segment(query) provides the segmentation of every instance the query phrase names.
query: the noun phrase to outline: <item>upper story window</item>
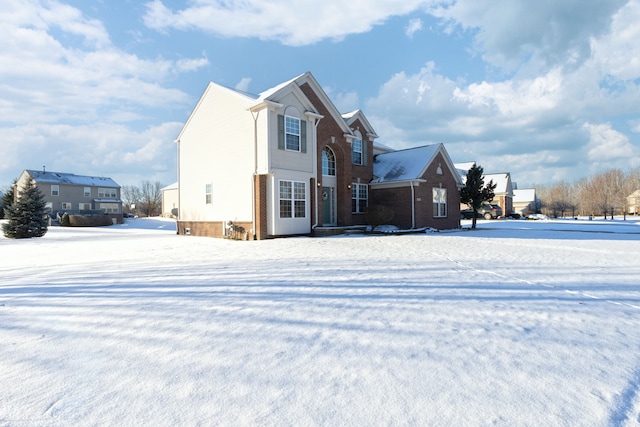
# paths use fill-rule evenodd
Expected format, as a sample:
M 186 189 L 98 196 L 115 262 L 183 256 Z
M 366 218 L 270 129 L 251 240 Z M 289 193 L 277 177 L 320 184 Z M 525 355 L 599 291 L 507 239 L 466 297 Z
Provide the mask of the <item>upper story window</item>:
M 51 195 L 54 196 L 59 196 L 59 185 L 51 185 Z
M 91 187 L 84 187 L 84 197 L 91 197 Z
M 212 185 L 211 183 L 207 183 L 205 186 L 205 203 L 208 204 L 212 204 Z
M 356 165 L 366 165 L 366 143 L 367 142 L 363 141 L 360 131 L 355 131 L 356 138 L 352 142 L 352 163 Z
M 285 116 L 285 146 L 287 150 L 294 151 L 300 151 L 300 119 L 293 117 L 289 116 Z
M 352 162 L 357 165 L 362 165 L 362 140 L 358 139 L 354 139 L 352 145 Z
M 115 188 L 98 188 L 98 197 L 101 198 L 116 198 L 117 196 L 117 192 Z
M 325 147 L 322 152 L 322 174 L 326 176 L 336 176 L 336 165 L 335 156 L 333 152 L 329 147 Z
M 278 115 L 278 149 L 306 153 L 306 121 L 305 121 L 293 116 Z

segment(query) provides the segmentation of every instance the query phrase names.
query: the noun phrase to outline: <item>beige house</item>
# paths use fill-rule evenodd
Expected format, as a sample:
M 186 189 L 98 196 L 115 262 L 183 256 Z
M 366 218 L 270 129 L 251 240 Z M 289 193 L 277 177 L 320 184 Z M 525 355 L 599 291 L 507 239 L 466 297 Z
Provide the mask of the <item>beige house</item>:
M 31 170 L 24 170 L 16 182 L 16 194 L 19 194 L 21 188 L 25 187 L 29 179 L 33 179 L 43 195 L 52 218 L 64 212 L 71 213 L 95 213 L 100 211 L 107 214 L 118 223 L 122 223 L 122 213 L 121 188 L 113 179 L 106 177 L 99 177 L 76 175 L 71 173 Z
M 628 213 L 636 215 L 640 214 L 640 190 L 637 190 L 627 197 Z
M 484 174 L 483 177 L 485 185 L 492 181 L 496 186 L 494 193 L 495 195 L 491 203 L 499 205 L 502 209 L 503 217 L 507 217 L 514 212 L 513 200 L 514 194 L 513 186 L 509 172 L 501 173 Z M 466 175 L 469 170 L 476 165 L 476 162 L 466 162 L 462 163 L 456 163 L 455 166 L 461 178 L 463 183 L 466 182 Z M 465 205 L 461 205 L 461 210 L 468 207 Z
M 502 208 L 503 216 L 506 217 L 513 213 L 513 188 L 510 173 L 506 172 L 507 173 L 502 173 L 484 174 L 484 182 L 488 183 L 492 180 L 496 185 L 494 192 L 495 195 L 492 203 L 497 204 Z
M 536 192 L 534 188 L 529 188 L 525 189 L 513 189 L 513 212 L 521 215 L 522 216 L 528 216 L 526 215 L 537 213 L 537 207 Z
M 371 183 L 374 178 L 374 156 L 391 150 L 375 142 L 378 137 L 362 110 L 341 114 L 311 73 L 307 72 L 255 96 L 213 83 L 208 85 L 176 140 L 178 151 L 178 233 L 254 240 L 280 236 L 316 234 L 322 230 L 366 225 L 366 212 L 377 186 Z M 448 205 L 460 204 L 457 191 L 448 191 Z M 413 187 L 427 184 L 416 179 Z M 447 222 L 438 217 L 435 225 Z M 455 222 L 459 227 L 459 215 L 455 214 Z M 404 204 L 411 204 L 412 200 L 404 200 Z M 410 190 L 405 197 L 411 197 Z
M 178 183 L 176 182 L 161 189 L 162 199 L 162 209 L 161 216 L 174 218 L 177 216 L 178 208 Z

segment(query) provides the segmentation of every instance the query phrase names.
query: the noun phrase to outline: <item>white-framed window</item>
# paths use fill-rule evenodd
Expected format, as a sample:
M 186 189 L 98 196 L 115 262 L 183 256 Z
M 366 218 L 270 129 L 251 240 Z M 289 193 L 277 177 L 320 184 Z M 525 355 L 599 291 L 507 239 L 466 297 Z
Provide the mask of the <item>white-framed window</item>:
M 91 203 L 79 203 L 79 210 L 91 210 Z
M 83 193 L 85 198 L 91 197 L 91 187 L 84 187 Z
M 358 165 L 362 165 L 363 163 L 363 155 L 362 140 L 358 138 L 359 139 L 354 139 L 352 143 L 352 163 Z
M 72 209 L 72 203 L 70 202 L 62 202 L 61 204 L 61 208 L 65 210 L 69 210 Z
M 281 180 L 279 186 L 280 218 L 304 218 L 306 215 L 306 186 L 305 182 Z
M 47 209 L 49 214 L 53 209 L 53 203 L 51 202 L 46 202 L 45 207 L 46 211 Z
M 211 183 L 207 183 L 206 185 L 205 183 L 205 203 L 208 204 L 212 204 L 212 185 Z
M 365 213 L 367 208 L 368 202 L 368 186 L 365 184 L 358 184 L 354 183 L 352 186 L 352 213 Z
M 447 190 L 443 188 L 435 188 L 435 186 L 432 190 L 433 198 L 433 217 L 447 217 Z
M 336 176 L 336 164 L 335 155 L 329 147 L 325 147 L 322 152 L 322 174 L 326 176 Z
M 118 203 L 100 203 L 98 208 L 102 210 L 106 213 L 118 213 Z
M 295 117 L 289 116 L 285 116 L 285 146 L 286 150 L 295 151 L 300 151 L 300 119 Z
M 59 196 L 59 185 L 51 185 L 51 196 Z
M 117 196 L 117 192 L 115 188 L 98 188 L 98 197 L 101 198 L 116 198 Z

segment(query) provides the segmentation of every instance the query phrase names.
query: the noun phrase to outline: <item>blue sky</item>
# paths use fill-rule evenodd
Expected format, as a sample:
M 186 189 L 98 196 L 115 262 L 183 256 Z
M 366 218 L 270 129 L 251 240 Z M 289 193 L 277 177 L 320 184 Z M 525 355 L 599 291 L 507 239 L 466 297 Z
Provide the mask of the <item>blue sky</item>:
M 640 165 L 640 0 L 540 0 L 407 0 L 295 1 L 275 0 L 107 1 L 5 0 L 0 15 L 0 159 L 0 188 L 4 188 L 26 168 L 113 177 L 120 185 L 138 185 L 143 179 L 169 184 L 176 180 L 176 149 L 174 140 L 209 81 L 257 94 L 306 71 L 311 71 L 341 112 L 362 108 L 384 145 L 399 149 L 442 142 L 455 162 L 477 161 L 488 173 L 509 172 L 520 187 L 575 180 L 603 170 L 617 168 L 628 171 Z

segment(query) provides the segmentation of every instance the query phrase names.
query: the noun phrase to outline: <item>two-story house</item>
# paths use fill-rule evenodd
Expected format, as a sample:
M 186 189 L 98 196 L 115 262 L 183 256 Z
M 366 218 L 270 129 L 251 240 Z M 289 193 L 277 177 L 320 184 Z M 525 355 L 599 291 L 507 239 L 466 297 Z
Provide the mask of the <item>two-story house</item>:
M 257 239 L 279 236 L 309 234 L 319 227 L 335 226 L 340 227 L 366 224 L 365 216 L 374 186 L 374 154 L 389 152 L 389 148 L 376 144 L 377 134 L 361 110 L 341 115 L 311 73 L 307 72 L 258 95 L 252 95 L 213 83 L 208 85 L 177 138 L 178 154 L 178 233 L 221 237 L 233 232 L 235 237 Z M 449 191 L 450 197 L 457 197 L 457 191 Z M 417 176 L 413 183 L 418 186 Z
M 113 179 L 105 177 L 98 177 L 77 175 L 70 173 L 53 172 L 44 170 L 24 170 L 16 182 L 17 193 L 28 184 L 29 179 L 33 179 L 43 195 L 48 208 L 53 217 L 62 212 L 73 213 L 93 213 L 101 211 L 109 215 L 118 223 L 122 223 L 122 203 L 120 195 L 121 188 Z

